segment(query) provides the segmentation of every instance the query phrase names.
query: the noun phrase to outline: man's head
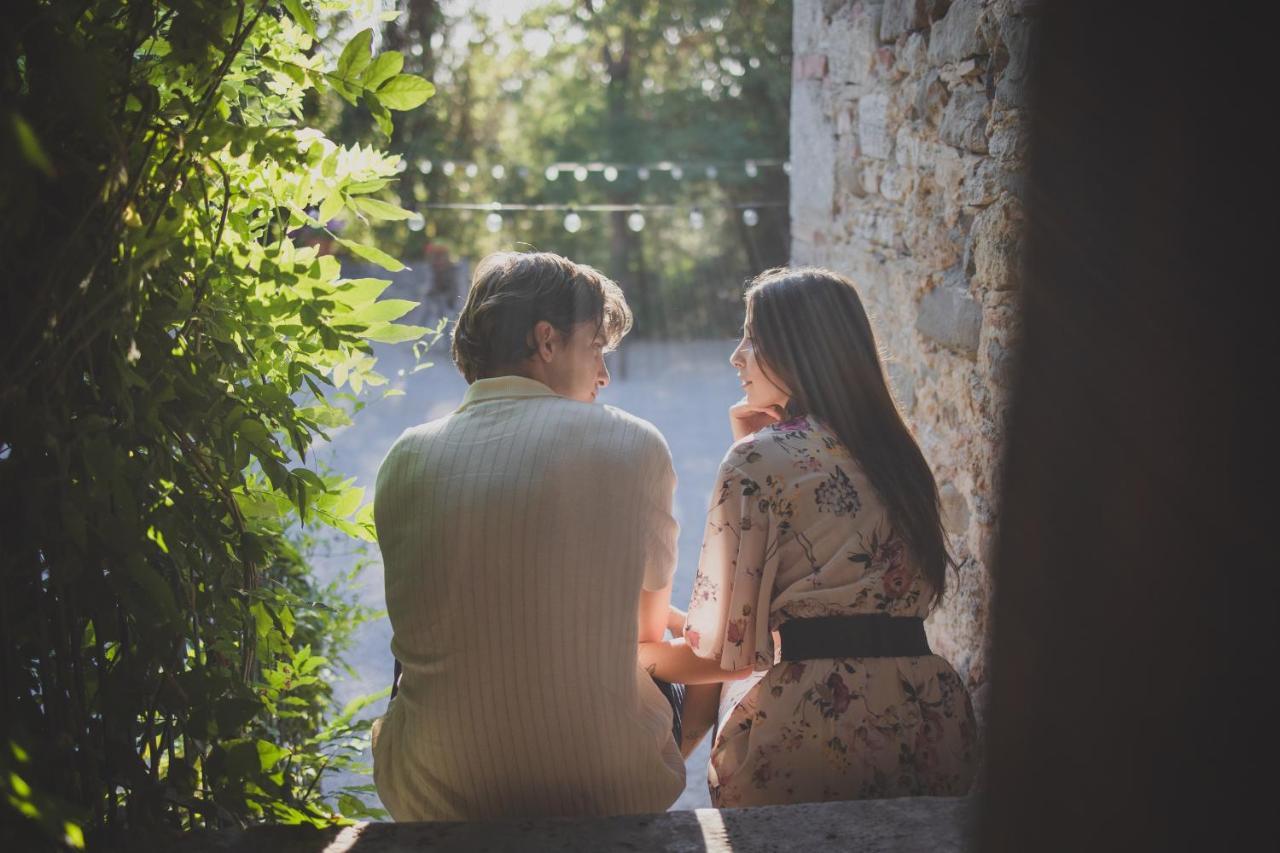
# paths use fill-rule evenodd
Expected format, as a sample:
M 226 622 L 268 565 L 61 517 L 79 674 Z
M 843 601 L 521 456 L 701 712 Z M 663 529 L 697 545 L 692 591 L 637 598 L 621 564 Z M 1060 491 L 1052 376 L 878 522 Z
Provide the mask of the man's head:
M 476 268 L 468 295 L 453 331 L 452 352 L 455 363 L 469 383 L 484 378 L 515 374 L 537 379 L 561 395 L 589 403 L 610 378 L 602 355 L 616 346 L 631 328 L 632 316 L 620 287 L 596 270 L 551 253 L 502 253 L 486 256 Z

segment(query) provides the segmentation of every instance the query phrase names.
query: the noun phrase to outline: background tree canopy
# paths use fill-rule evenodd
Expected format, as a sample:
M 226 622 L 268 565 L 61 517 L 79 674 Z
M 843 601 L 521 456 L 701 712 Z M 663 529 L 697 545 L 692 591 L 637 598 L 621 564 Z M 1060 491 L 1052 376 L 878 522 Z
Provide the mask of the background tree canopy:
M 380 239 L 412 259 L 433 248 L 473 260 L 493 250 L 531 247 L 558 252 L 601 268 L 622 283 L 637 314 L 636 335 L 695 337 L 735 334 L 740 323 L 742 282 L 750 275 L 789 260 L 788 179 L 780 166 L 788 158 L 792 7 L 782 0 L 584 0 L 535 4 L 515 22 L 473 11 L 478 4 L 407 0 L 400 15 L 382 28 L 383 44 L 409 48 L 407 66 L 435 81 L 449 95 L 397 123 L 390 145 L 409 165 L 395 186 L 402 206 L 423 212 L 422 232 L 394 222 L 379 229 Z M 673 204 L 678 210 L 646 212 L 643 232 L 626 226 L 627 213 L 583 212 L 577 234 L 564 229 L 565 211 L 507 213 L 497 234 L 485 228 L 486 213 L 427 208 L 436 203 Z M 565 162 L 637 164 L 665 162 L 685 165 L 683 177 L 655 168 L 646 181 L 625 167 L 612 182 L 597 168 L 582 182 L 567 172 L 548 182 L 544 167 Z M 357 134 L 361 125 L 360 114 L 330 97 L 320 108 L 326 119 Z M 757 202 L 779 204 L 758 209 L 759 224 L 748 227 L 739 211 L 724 207 Z M 749 174 L 743 167 L 751 159 L 776 163 Z M 691 228 L 689 213 L 696 206 L 703 215 L 703 228 Z

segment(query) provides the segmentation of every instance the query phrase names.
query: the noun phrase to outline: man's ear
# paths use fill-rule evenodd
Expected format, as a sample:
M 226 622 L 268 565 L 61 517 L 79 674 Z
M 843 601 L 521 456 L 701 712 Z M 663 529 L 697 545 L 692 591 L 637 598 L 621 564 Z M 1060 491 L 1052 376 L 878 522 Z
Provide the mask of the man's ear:
M 543 320 L 536 323 L 532 331 L 533 344 L 535 349 L 535 357 L 545 362 L 550 362 L 558 345 L 558 335 L 554 327 L 547 321 Z

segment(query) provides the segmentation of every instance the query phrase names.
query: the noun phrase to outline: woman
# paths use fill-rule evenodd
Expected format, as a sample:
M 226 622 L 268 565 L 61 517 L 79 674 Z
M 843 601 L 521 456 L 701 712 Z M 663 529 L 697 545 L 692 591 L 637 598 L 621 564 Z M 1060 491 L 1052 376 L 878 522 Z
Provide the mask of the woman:
M 712 499 L 688 615 L 676 641 L 641 644 L 640 659 L 658 678 L 693 685 L 686 707 L 684 753 L 706 727 L 693 718 L 725 681 L 708 777 L 713 805 L 720 807 L 913 795 L 963 795 L 970 788 L 975 766 L 975 727 L 968 693 L 948 662 L 930 653 L 922 621 L 943 595 L 947 565 L 952 562 L 940 521 L 936 482 L 889 393 L 871 328 L 852 282 L 826 269 L 774 269 L 757 276 L 747 291 L 744 336 L 732 357 L 747 396 L 730 410 L 735 441 L 722 463 Z

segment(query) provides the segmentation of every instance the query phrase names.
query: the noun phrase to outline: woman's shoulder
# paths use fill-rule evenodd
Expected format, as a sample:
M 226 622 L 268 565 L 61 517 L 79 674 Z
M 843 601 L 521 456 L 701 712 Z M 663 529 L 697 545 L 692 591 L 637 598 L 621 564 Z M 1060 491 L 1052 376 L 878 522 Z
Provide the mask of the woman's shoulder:
M 832 458 L 845 459 L 850 456 L 833 432 L 814 416 L 800 416 L 769 425 L 756 432 L 737 441 L 729 449 L 722 462 L 722 467 L 733 467 L 745 473 L 755 475 L 795 470 L 798 464 L 812 470 L 820 466 L 823 461 Z

